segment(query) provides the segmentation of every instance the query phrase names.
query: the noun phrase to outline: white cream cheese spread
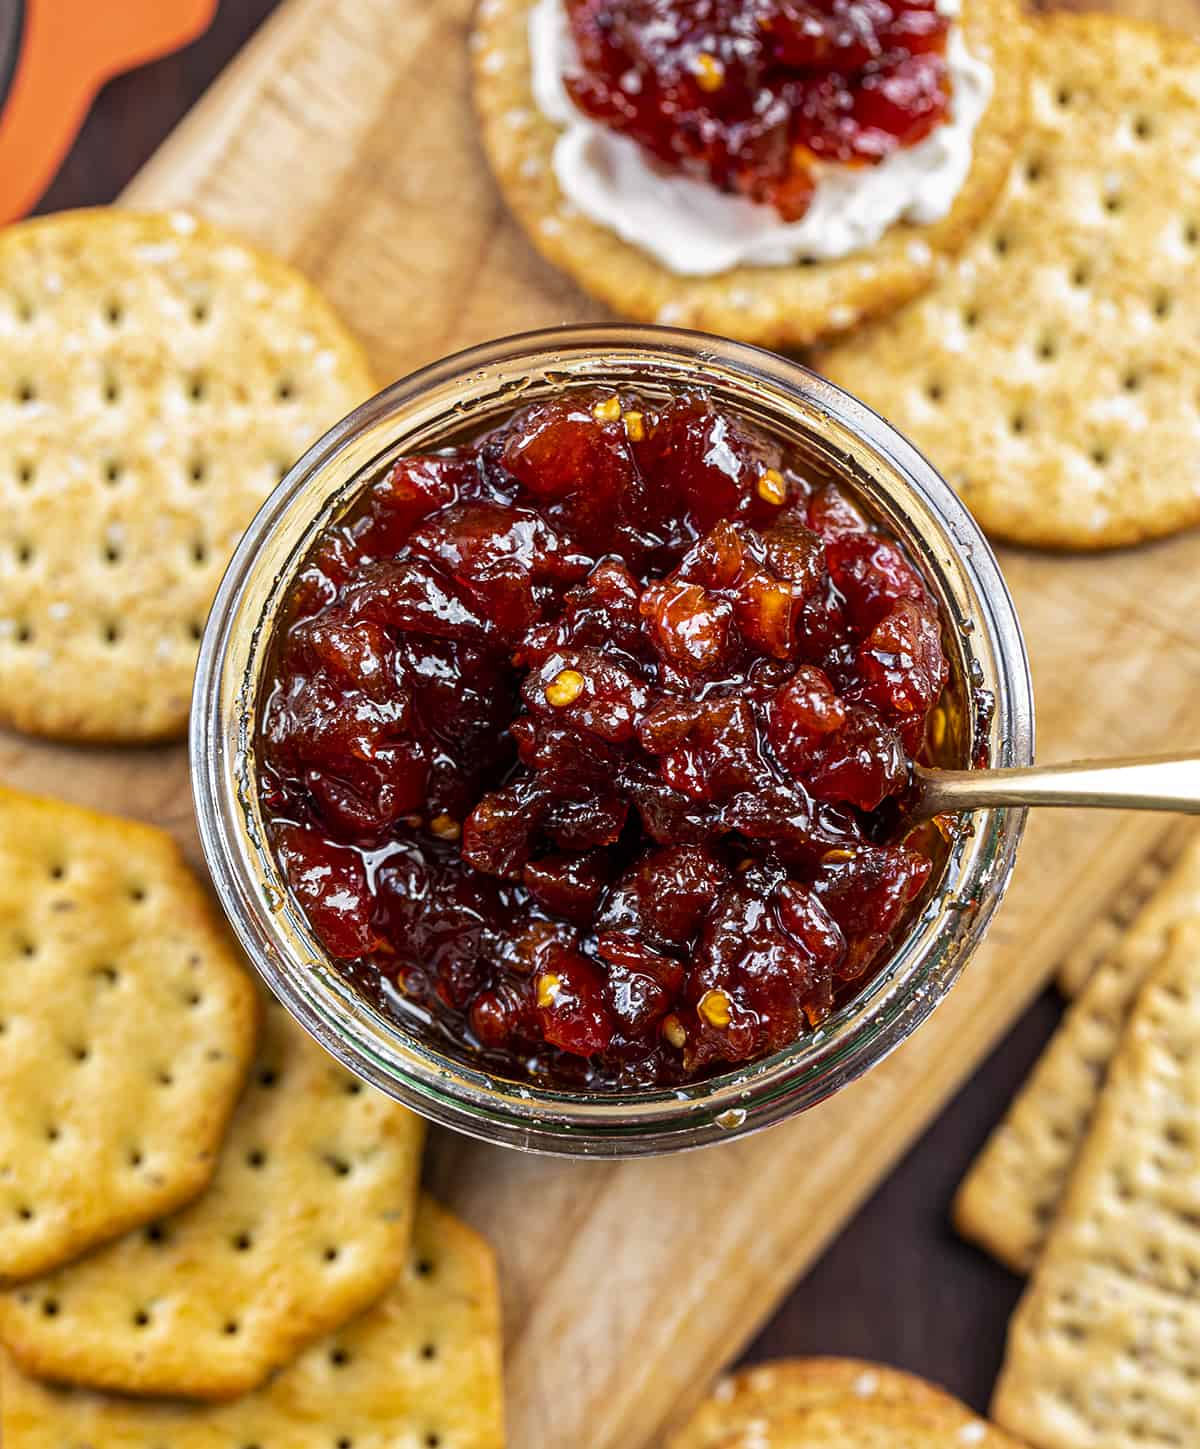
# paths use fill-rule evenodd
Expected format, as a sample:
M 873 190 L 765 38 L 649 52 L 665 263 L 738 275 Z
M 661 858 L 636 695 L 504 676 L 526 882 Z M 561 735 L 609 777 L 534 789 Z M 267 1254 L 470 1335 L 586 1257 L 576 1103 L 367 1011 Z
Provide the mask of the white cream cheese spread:
M 802 259 L 831 260 L 868 248 L 899 220 L 926 225 L 947 215 L 971 167 L 974 133 L 993 92 L 991 68 L 968 52 L 957 24 L 948 31 L 946 58 L 952 85 L 952 115 L 913 147 L 898 149 L 879 164 L 853 167 L 818 163 L 816 188 L 810 206 L 800 221 L 784 222 L 775 210 L 659 166 L 636 142 L 585 116 L 572 102 L 562 80 L 578 63 L 563 0 L 538 0 L 530 15 L 529 29 L 534 93 L 542 113 L 561 130 L 554 149 L 553 167 L 562 195 L 585 215 L 656 258 L 668 270 L 684 276 L 711 276 L 739 266 L 779 267 Z M 945 13 L 955 13 L 950 0 L 938 6 Z

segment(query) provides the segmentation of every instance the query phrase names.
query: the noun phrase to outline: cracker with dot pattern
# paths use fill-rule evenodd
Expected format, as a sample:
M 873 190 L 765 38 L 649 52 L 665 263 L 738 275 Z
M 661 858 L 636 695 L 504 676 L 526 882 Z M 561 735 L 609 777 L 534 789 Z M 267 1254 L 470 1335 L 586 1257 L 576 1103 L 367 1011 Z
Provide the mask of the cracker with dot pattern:
M 180 1207 L 201 1192 L 215 1171 L 222 1137 L 250 1066 L 257 1024 L 257 998 L 224 924 L 170 838 L 158 829 L 0 788 L 0 1102 L 0 1281 L 42 1274 L 103 1241 Z
M 763 1364 L 720 1381 L 681 1430 L 668 1440 L 667 1449 L 842 1449 L 850 1443 L 865 1449 L 1018 1449 L 1009 1438 L 950 1395 L 919 1377 L 886 1366 L 849 1359 L 815 1358 Z
M 1200 44 L 1154 25 L 1109 15 L 1060 13 L 1035 18 L 1030 123 L 1005 193 L 981 230 L 934 289 L 892 317 L 823 353 L 816 363 L 832 380 L 865 400 L 924 450 L 991 534 L 1023 544 L 1079 550 L 1108 548 L 1168 534 L 1200 523 L 1200 194 L 1194 159 L 1200 152 Z
M 820 1357 L 767 1363 L 719 1379 L 706 1399 L 695 1409 L 685 1426 L 669 1442 L 668 1449 L 713 1449 L 730 1435 L 773 1414 L 789 1415 L 846 1399 L 889 1403 L 937 1397 L 939 1391 L 915 1376 L 891 1368 L 859 1360 Z
M 294 1024 L 281 1006 L 270 1001 L 250 1079 L 230 1123 L 215 1175 L 204 1195 L 182 1211 L 117 1240 L 73 1264 L 0 1294 L 0 1337 L 24 1369 L 45 1379 L 130 1394 L 222 1400 L 251 1390 L 311 1342 L 334 1330 L 379 1299 L 401 1270 L 407 1257 L 417 1196 L 422 1120 L 350 1075 Z
M 35 219 L 0 233 L 0 720 L 28 732 L 73 740 L 136 741 L 179 736 L 185 727 L 199 639 L 212 597 L 241 533 L 289 465 L 325 430 L 373 391 L 363 353 L 313 287 L 293 269 L 182 213 L 159 215 L 95 209 Z
M 944 258 L 965 244 L 1003 186 L 1025 114 L 1026 29 L 1015 0 L 964 0 L 961 24 L 971 53 L 991 65 L 994 94 L 974 134 L 972 167 L 948 215 L 927 225 L 896 224 L 875 245 L 837 260 L 772 267 L 739 267 L 712 277 L 681 276 L 588 218 L 566 200 L 555 177 L 553 155 L 559 131 L 539 112 L 532 88 L 528 23 L 534 0 L 481 0 L 472 37 L 475 104 L 484 146 L 505 200 L 539 253 L 574 279 L 591 296 L 632 319 L 697 329 L 774 347 L 801 346 L 893 308 L 931 285 Z
M 462 1449 L 504 1449 L 499 1296 L 493 1256 L 485 1241 L 426 1197 L 417 1215 L 412 1248 L 404 1271 L 379 1304 L 335 1334 L 315 1344 L 258 1391 L 231 1404 L 193 1406 L 124 1400 L 78 1390 L 54 1390 L 25 1376 L 10 1359 L 0 1366 L 0 1436 L 6 1449 L 249 1449 Z
M 1183 817 L 1168 824 L 1107 908 L 1092 924 L 1062 961 L 1056 973 L 1056 984 L 1068 999 L 1077 996 L 1100 967 L 1117 955 L 1133 923 L 1167 880 L 1176 864 L 1200 833 L 1200 827 L 1194 818 Z
M 1102 1088 L 1139 991 L 1164 958 L 1172 932 L 1188 920 L 1200 920 L 1200 837 L 1193 832 L 1190 842 L 1159 890 L 1147 903 L 1120 944 L 1087 982 L 1003 1119 L 989 1139 L 961 1185 L 954 1204 L 954 1219 L 958 1230 L 1017 1272 L 1029 1273 L 1038 1258 L 1091 1125 Z
M 1166 958 L 1140 995 L 1063 1203 L 1031 1283 L 1010 1325 L 1007 1352 L 992 1409 L 998 1421 L 1043 1449 L 1127 1449 L 1170 1449 L 1200 1443 L 1200 921 L 1178 927 Z
M 753 1421 L 734 1434 L 718 1441 L 712 1449 L 850 1449 L 968 1449 L 1022 1449 L 1013 1440 L 960 1405 L 948 1408 L 897 1402 L 854 1403 L 843 1400 L 784 1415 Z

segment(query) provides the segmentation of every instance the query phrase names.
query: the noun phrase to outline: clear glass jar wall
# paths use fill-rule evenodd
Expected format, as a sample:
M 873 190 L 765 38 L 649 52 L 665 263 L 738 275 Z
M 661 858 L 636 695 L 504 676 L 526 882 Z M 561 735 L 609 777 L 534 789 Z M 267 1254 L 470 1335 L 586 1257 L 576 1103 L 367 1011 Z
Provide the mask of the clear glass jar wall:
M 447 359 L 391 386 L 330 431 L 289 471 L 248 530 L 222 582 L 202 643 L 193 706 L 191 757 L 195 801 L 204 849 L 220 898 L 246 951 L 272 990 L 330 1052 L 368 1081 L 432 1120 L 496 1143 L 532 1150 L 590 1156 L 636 1155 L 680 1150 L 764 1127 L 812 1106 L 875 1064 L 919 1026 L 963 969 L 1008 885 L 1025 812 L 982 811 L 956 840 L 911 932 L 858 996 L 809 1036 L 753 1066 L 677 1089 L 581 1094 L 512 1083 L 440 1053 L 355 991 L 324 955 L 287 891 L 267 846 L 255 788 L 254 721 L 272 627 L 296 569 L 324 528 L 397 456 L 441 447 L 485 431 L 520 407 L 572 386 L 624 386 L 645 394 L 702 386 L 719 405 L 744 414 L 846 481 L 921 567 L 943 611 L 951 670 L 946 764 L 1025 765 L 1033 757 L 1033 705 L 1026 653 L 1012 603 L 989 546 L 952 491 L 915 449 L 868 409 L 797 364 L 756 349 L 700 335 L 649 327 L 566 328 L 501 340 Z

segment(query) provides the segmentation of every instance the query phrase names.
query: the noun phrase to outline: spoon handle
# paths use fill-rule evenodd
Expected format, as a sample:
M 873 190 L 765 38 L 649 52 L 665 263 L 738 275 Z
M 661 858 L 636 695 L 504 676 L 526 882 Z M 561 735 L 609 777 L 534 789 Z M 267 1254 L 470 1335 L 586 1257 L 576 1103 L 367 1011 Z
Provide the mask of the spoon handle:
M 1023 806 L 1058 806 L 1169 811 L 1200 814 L 1200 755 L 1185 755 L 1092 761 L 1006 770 L 947 771 L 917 768 L 915 772 L 921 790 L 916 814 L 921 818 L 984 807 Z

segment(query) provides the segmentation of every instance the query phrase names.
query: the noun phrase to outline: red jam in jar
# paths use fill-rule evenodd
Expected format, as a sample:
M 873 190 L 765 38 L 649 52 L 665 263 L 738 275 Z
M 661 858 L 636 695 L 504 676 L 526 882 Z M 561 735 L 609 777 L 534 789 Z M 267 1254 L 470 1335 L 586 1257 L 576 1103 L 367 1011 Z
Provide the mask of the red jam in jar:
M 530 406 L 469 447 L 399 460 L 319 543 L 290 588 L 259 723 L 260 792 L 271 840 L 292 893 L 328 953 L 412 1029 L 505 1075 L 576 1087 L 679 1084 L 775 1052 L 817 1025 L 883 961 L 932 871 L 924 835 L 896 839 L 900 803 L 947 676 L 938 609 L 913 565 L 830 481 L 813 481 L 788 449 L 695 391 L 661 400 L 584 389 Z
M 578 55 L 578 67 L 564 77 L 569 94 L 583 113 L 634 140 L 663 165 L 775 209 L 784 221 L 798 221 L 809 207 L 816 183 L 815 162 L 868 166 L 922 140 L 948 116 L 952 90 L 945 57 L 948 23 L 933 0 L 564 0 Z

